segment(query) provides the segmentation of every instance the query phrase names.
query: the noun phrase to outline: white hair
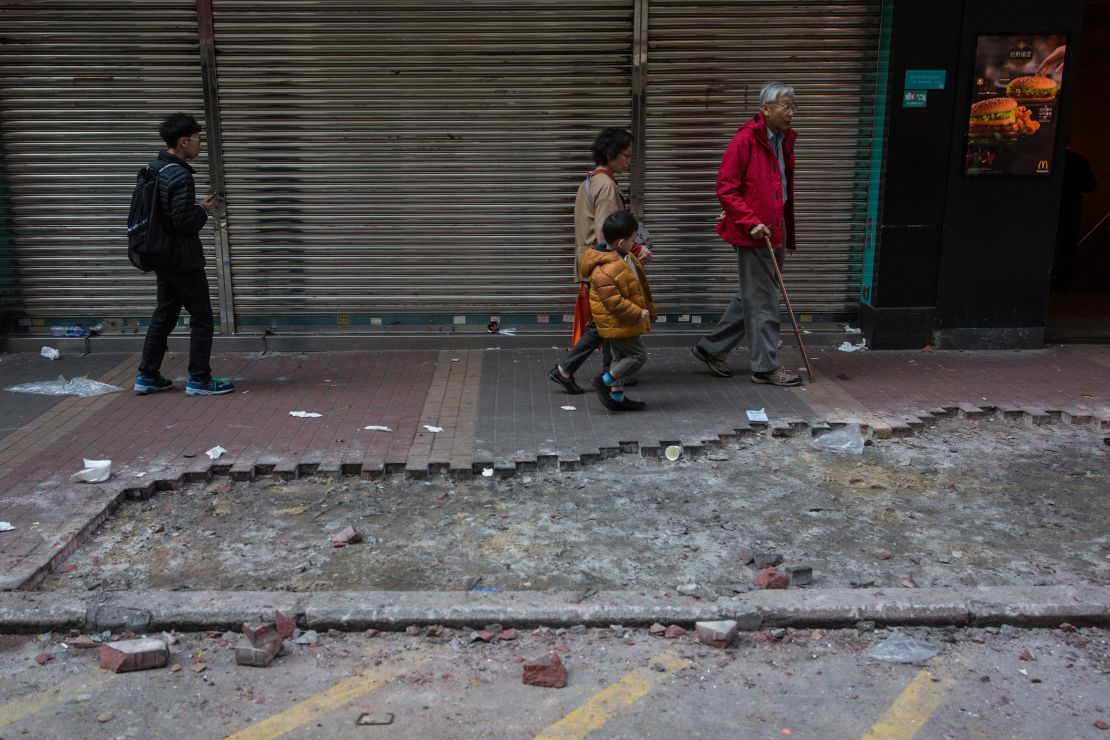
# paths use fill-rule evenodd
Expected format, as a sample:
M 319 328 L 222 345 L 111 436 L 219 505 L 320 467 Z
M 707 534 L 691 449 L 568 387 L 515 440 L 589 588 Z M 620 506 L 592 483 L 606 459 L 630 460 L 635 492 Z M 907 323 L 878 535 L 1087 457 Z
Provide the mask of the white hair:
M 762 89 L 760 95 L 760 105 L 775 103 L 781 95 L 787 95 L 794 96 L 795 92 L 793 87 L 781 82 L 772 81 L 765 84 Z

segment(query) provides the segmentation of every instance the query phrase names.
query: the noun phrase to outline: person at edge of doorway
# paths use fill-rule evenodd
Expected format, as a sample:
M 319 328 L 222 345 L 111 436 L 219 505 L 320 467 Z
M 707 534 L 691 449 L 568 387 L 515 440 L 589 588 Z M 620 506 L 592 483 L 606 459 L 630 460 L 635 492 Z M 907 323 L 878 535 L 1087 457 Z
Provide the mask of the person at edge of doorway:
M 723 359 L 748 336 L 752 382 L 780 386 L 793 386 L 802 383 L 799 375 L 782 367 L 777 358 L 779 342 L 779 292 L 771 256 L 764 240 L 769 238 L 774 248 L 774 258 L 780 266 L 784 263 L 784 248 L 794 250 L 794 145 L 797 134 L 790 128 L 796 108 L 793 88 L 780 82 L 768 82 L 761 91 L 759 112 L 737 131 L 726 150 L 719 169 L 716 186 L 718 198 L 723 209 L 716 228 L 719 235 L 736 249 L 739 269 L 739 292 L 732 300 L 713 331 L 701 337 L 690 351 L 717 376 L 729 377 L 734 373 Z
M 580 261 L 581 276 L 590 282 L 589 300 L 593 321 L 599 333 L 608 343 L 612 358 L 612 366 L 594 379 L 594 384 L 603 405 L 611 411 L 641 411 L 646 404 L 625 397 L 623 391 L 629 380 L 646 363 L 647 355 L 641 335 L 650 331 L 651 323 L 656 317 L 656 309 L 642 263 L 632 252 L 638 227 L 635 217 L 627 211 L 619 210 L 608 215 L 602 226 L 605 243 L 595 245 L 584 253 Z
M 605 244 L 601 226 L 612 212 L 627 210 L 616 177 L 628 170 L 631 162 L 633 137 L 628 131 L 618 128 L 604 128 L 595 139 L 591 151 L 596 167 L 580 185 L 576 194 L 574 211 L 575 241 L 574 279 L 576 285 L 583 280 L 580 274 L 580 264 L 583 254 L 595 244 Z M 581 394 L 585 392 L 575 381 L 574 374 L 594 350 L 600 346 L 602 350 L 603 370 L 609 370 L 612 356 L 592 320 L 585 332 L 566 356 L 549 371 L 549 378 L 571 394 Z M 645 245 L 636 244 L 633 253 L 644 263 L 651 261 L 652 253 Z
M 134 389 L 137 394 L 143 395 L 173 389 L 173 382 L 161 375 L 160 369 L 167 347 L 167 338 L 176 325 L 182 308 L 190 314 L 190 347 L 186 393 L 189 397 L 229 394 L 234 388 L 232 382 L 212 375 L 210 361 L 214 329 L 214 321 L 200 236 L 218 196 L 213 193 L 200 204 L 196 203 L 194 169 L 187 163 L 199 156 L 201 144 L 201 127 L 193 117 L 183 113 L 175 113 L 166 118 L 158 131 L 167 145 L 151 166 L 161 169 L 157 194 L 163 225 L 172 244 L 170 267 L 155 270 L 157 291 L 156 306 L 150 320 Z

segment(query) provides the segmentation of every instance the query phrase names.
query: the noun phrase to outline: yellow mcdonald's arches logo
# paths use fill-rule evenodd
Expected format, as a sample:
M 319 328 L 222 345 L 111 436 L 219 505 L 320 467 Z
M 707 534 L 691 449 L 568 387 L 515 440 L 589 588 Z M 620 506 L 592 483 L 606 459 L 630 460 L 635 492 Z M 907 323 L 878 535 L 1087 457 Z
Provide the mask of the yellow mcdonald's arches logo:
M 1037 172 L 1043 172 L 1048 171 L 1049 167 L 1048 160 L 1044 159 L 1040 159 L 1037 164 Z

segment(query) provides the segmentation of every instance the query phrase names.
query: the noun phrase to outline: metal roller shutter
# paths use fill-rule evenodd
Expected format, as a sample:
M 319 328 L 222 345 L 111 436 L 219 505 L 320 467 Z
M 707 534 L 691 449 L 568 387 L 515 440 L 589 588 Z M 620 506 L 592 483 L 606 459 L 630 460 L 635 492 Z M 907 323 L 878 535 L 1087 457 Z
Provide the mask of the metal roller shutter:
M 227 187 L 230 249 L 238 324 L 247 326 L 283 316 L 295 323 L 365 323 L 374 315 L 561 314 L 572 307 L 573 194 L 591 164 L 589 145 L 600 126 L 630 126 L 632 0 L 602 2 L 500 1 L 262 3 L 255 0 L 216 0 L 214 16 Z
M 4 310 L 35 326 L 66 319 L 90 322 L 103 318 L 148 317 L 154 305 L 154 278 L 133 268 L 126 258 L 126 220 L 135 173 L 164 146 L 156 130 L 166 114 L 186 110 L 202 121 L 204 113 L 194 0 L 38 0 L 0 3 L 0 137 L 9 201 L 8 228 L 12 281 L 17 287 Z M 198 159 L 198 194 L 206 191 L 205 156 Z M 211 263 L 211 233 L 203 234 Z
M 881 4 L 877 1 L 768 3 L 763 0 L 708 0 L 696 3 L 654 0 L 650 2 L 646 114 L 645 211 L 659 248 L 650 269 L 653 287 L 660 306 L 683 306 L 693 313 L 720 314 L 736 291 L 736 257 L 713 230 L 720 208 L 715 195 L 715 179 L 721 156 L 736 129 L 757 112 L 760 87 L 770 79 L 794 85 L 797 94 L 796 209 L 799 250 L 788 258 L 785 276 L 795 310 L 828 319 L 849 319 L 857 315 Z

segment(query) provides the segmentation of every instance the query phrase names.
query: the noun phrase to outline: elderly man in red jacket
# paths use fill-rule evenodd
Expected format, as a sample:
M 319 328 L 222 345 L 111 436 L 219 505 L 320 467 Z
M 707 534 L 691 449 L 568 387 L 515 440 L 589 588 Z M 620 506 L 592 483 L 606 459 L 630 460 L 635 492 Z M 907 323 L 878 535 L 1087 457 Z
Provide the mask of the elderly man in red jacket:
M 799 375 L 782 367 L 777 358 L 779 342 L 779 292 L 770 255 L 763 240 L 769 237 L 779 265 L 783 264 L 783 248 L 794 249 L 794 144 L 797 134 L 791 128 L 795 107 L 794 89 L 782 83 L 769 82 L 762 88 L 760 112 L 738 130 L 726 150 L 718 173 L 716 189 L 723 210 L 717 226 L 718 234 L 737 249 L 740 289 L 711 333 L 702 337 L 692 348 L 693 354 L 718 376 L 729 377 L 734 374 L 723 358 L 747 336 L 750 349 L 752 382 L 782 386 L 793 386 L 802 383 Z

